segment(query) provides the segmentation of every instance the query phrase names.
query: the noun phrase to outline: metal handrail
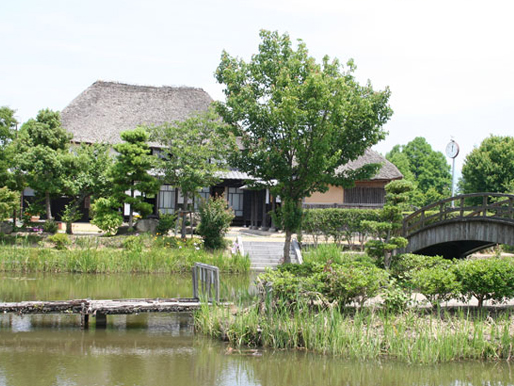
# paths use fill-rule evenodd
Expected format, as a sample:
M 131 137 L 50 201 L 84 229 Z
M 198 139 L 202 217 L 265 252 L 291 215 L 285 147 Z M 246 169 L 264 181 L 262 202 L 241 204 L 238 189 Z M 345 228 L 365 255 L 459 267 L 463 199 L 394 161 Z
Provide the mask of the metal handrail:
M 208 300 L 208 302 L 219 302 L 220 297 L 219 292 L 219 269 L 218 267 L 196 262 L 192 270 L 193 292 L 193 298 L 200 299 L 200 295 Z

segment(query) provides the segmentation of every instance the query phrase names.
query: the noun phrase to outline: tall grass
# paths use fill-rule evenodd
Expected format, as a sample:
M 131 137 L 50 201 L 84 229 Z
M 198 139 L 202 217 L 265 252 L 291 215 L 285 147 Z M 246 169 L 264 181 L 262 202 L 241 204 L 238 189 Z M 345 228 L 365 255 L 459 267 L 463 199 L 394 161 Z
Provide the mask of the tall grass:
M 248 258 L 240 255 L 229 256 L 223 251 L 210 252 L 192 247 L 177 249 L 153 246 L 149 248 L 122 249 L 108 248 L 97 248 L 92 245 L 87 245 L 83 248 L 64 250 L 57 250 L 50 248 L 2 245 L 0 249 L 0 271 L 35 272 L 61 272 L 84 273 L 120 273 L 124 272 L 141 273 L 156 273 L 189 272 L 195 261 L 217 266 L 222 272 L 245 273 L 249 271 L 250 263 Z
M 494 320 L 482 315 L 474 316 L 463 313 L 441 315 L 432 313 L 424 314 L 412 310 L 400 315 L 393 315 L 382 312 L 365 309 L 350 313 L 344 313 L 335 308 L 313 313 L 307 306 L 298 305 L 293 308 L 279 307 L 271 311 L 260 311 L 258 307 L 252 307 L 241 311 L 234 315 L 227 309 L 222 307 L 204 307 L 195 314 L 195 328 L 199 331 L 211 336 L 228 340 L 230 344 L 237 347 L 245 345 L 281 349 L 302 349 L 325 354 L 337 355 L 346 358 L 363 360 L 385 358 L 393 358 L 410 363 L 435 363 L 466 359 L 495 360 L 503 359 L 511 360 L 513 356 L 514 337 L 511 330 L 514 320 L 512 315 L 506 314 Z
M 304 251 L 302 251 L 303 258 L 305 263 L 325 263 L 330 260 L 334 263 L 341 264 L 348 261 L 365 259 L 370 261 L 370 258 L 362 253 L 348 252 L 343 252 L 340 246 L 336 244 L 320 244 L 314 248 L 308 248 Z

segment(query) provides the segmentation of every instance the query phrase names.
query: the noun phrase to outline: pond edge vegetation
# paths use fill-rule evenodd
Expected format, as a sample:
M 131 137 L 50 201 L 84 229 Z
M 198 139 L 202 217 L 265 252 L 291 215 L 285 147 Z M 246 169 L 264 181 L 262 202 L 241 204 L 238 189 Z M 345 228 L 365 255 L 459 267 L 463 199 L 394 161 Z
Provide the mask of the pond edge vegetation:
M 231 254 L 227 249 L 209 250 L 203 247 L 203 240 L 198 238 L 182 239 L 173 237 L 144 234 L 111 237 L 83 236 L 68 237 L 64 234 L 56 234 L 47 238 L 38 235 L 8 236 L 0 236 L 0 271 L 22 272 L 87 273 L 179 273 L 190 272 L 195 262 L 199 262 L 217 266 L 222 272 L 233 273 L 248 273 L 250 268 L 249 257 L 238 254 Z
M 389 271 L 379 267 L 367 255 L 342 253 L 336 245 L 322 245 L 305 254 L 306 265 L 285 265 L 274 271 L 269 270 L 258 277 L 259 298 L 252 304 L 240 304 L 231 310 L 221 307 L 204 307 L 195 313 L 195 330 L 211 337 L 228 341 L 232 347 L 248 346 L 275 349 L 297 349 L 361 360 L 394 359 L 410 363 L 435 363 L 462 360 L 512 360 L 514 341 L 514 314 L 509 307 L 485 308 L 481 302 L 478 307 L 444 307 L 444 302 L 451 298 L 470 299 L 472 295 L 498 304 L 514 295 L 514 262 L 512 258 L 493 257 L 488 259 L 471 259 L 457 262 L 435 257 L 406 254 L 395 257 Z M 432 302 L 423 305 L 411 303 L 411 293 L 421 291 Z

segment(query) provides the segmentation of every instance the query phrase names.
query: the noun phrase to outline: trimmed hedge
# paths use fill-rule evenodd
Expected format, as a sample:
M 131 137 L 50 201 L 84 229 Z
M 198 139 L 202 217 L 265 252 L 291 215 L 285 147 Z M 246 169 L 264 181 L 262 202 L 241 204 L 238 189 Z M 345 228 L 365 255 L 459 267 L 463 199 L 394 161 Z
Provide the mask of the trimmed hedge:
M 329 209 L 308 209 L 304 211 L 302 226 L 303 232 L 312 236 L 316 246 L 322 238 L 325 243 L 331 239 L 336 243 L 340 245 L 343 241 L 351 245 L 353 241 L 353 237 L 357 236 L 362 249 L 366 238 L 368 235 L 368 229 L 363 225 L 363 221 L 379 221 L 380 210 L 372 209 L 348 209 L 333 208 Z

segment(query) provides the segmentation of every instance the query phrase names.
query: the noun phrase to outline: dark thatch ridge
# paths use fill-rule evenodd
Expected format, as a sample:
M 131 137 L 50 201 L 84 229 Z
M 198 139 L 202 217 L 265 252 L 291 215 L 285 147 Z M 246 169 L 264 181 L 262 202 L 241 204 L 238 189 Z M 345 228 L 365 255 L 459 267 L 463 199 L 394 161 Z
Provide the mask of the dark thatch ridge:
M 348 163 L 342 166 L 337 169 L 337 173 L 347 170 L 355 170 L 367 164 L 381 164 L 382 166 L 378 173 L 373 177 L 368 180 L 394 180 L 403 178 L 402 174 L 396 166 L 374 150 L 367 149 L 364 154 L 355 160 Z
M 204 90 L 198 88 L 184 87 L 160 87 L 132 85 L 113 82 L 97 81 L 74 99 L 62 112 L 62 124 L 65 129 L 72 133 L 74 142 L 101 143 L 115 144 L 121 142 L 120 133 L 127 130 L 131 130 L 140 125 L 147 126 L 155 126 L 179 120 L 183 120 L 195 112 L 206 111 L 213 100 Z

